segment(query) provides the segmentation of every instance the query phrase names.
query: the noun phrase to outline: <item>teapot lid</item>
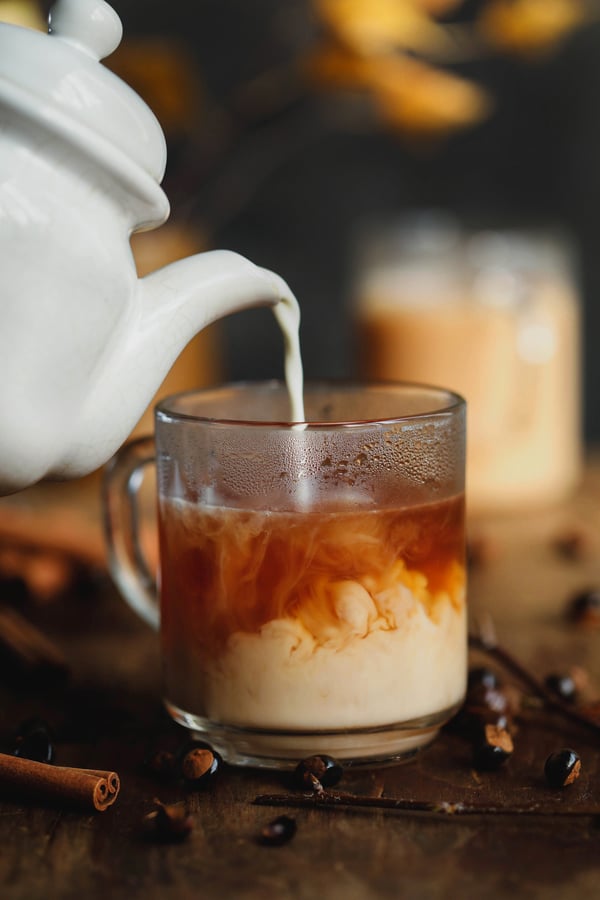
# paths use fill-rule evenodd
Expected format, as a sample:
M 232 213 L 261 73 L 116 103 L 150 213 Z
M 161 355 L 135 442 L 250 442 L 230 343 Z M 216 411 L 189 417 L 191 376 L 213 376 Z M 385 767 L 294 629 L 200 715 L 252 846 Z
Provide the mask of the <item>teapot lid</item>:
M 56 0 L 49 17 L 49 34 L 0 22 L 0 104 L 7 103 L 52 130 L 61 132 L 70 143 L 76 143 L 119 177 L 122 181 L 148 204 L 146 225 L 161 223 L 168 216 L 168 202 L 159 184 L 163 177 L 166 164 L 166 142 L 160 124 L 148 106 L 126 83 L 98 62 L 115 50 L 120 43 L 123 31 L 118 14 L 103 0 Z

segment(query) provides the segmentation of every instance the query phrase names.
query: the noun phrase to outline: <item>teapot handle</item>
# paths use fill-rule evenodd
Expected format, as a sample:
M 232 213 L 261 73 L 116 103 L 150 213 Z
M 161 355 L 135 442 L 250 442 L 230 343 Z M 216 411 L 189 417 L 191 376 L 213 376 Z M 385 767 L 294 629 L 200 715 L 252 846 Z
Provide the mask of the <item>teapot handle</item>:
M 156 579 L 150 570 L 140 540 L 140 523 L 139 492 L 144 479 L 144 470 L 155 462 L 155 448 L 153 436 L 145 436 L 126 444 L 115 456 L 105 469 L 103 481 L 103 507 L 105 535 L 108 549 L 108 562 L 111 575 L 127 603 L 145 622 L 158 631 L 160 616 Z

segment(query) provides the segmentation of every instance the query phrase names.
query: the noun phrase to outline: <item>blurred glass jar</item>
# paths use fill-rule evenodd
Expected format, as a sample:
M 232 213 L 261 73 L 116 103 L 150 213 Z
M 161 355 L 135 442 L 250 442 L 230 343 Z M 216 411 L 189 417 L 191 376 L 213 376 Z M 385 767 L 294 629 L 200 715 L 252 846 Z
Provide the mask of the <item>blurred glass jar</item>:
M 360 375 L 374 379 L 412 380 L 442 385 L 463 394 L 468 402 L 467 495 L 470 514 L 539 507 L 561 501 L 577 484 L 581 469 L 580 307 L 571 250 L 565 238 L 545 232 L 510 230 L 487 232 L 464 232 L 451 217 L 425 213 L 390 226 L 369 228 L 358 245 L 354 311 Z

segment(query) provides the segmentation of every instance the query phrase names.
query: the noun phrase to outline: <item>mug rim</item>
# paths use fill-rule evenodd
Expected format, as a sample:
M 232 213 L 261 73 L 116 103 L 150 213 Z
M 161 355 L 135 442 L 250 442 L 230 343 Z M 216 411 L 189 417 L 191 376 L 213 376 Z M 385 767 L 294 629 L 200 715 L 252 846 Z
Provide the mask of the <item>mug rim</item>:
M 306 421 L 245 419 L 193 414 L 172 408 L 174 403 L 190 397 L 230 392 L 243 392 L 269 389 L 288 390 L 284 379 L 245 380 L 230 382 L 173 393 L 161 399 L 154 407 L 155 421 L 210 424 L 228 426 L 258 428 L 280 428 L 289 429 L 295 426 L 304 426 L 303 430 L 368 427 L 380 424 L 402 423 L 451 415 L 466 407 L 466 400 L 458 393 L 446 387 L 418 382 L 386 380 L 328 379 L 307 379 L 303 386 L 303 392 L 321 389 L 361 390 L 374 391 L 389 389 L 404 391 L 408 389 L 417 390 L 437 395 L 438 399 L 447 398 L 447 404 L 438 407 L 404 415 L 342 420 L 312 420 Z

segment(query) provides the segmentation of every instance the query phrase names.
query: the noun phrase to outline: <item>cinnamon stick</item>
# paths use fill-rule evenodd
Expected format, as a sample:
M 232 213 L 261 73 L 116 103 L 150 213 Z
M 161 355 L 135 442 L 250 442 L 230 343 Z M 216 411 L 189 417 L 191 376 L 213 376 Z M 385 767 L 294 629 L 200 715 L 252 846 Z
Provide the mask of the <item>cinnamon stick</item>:
M 104 811 L 116 801 L 120 788 L 120 780 L 117 773 L 108 771 L 92 770 L 70 767 L 60 767 L 0 753 L 0 793 L 9 794 L 14 797 L 35 801 L 64 803 L 86 810 Z

